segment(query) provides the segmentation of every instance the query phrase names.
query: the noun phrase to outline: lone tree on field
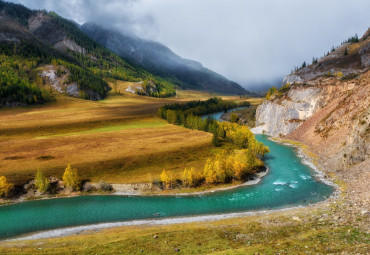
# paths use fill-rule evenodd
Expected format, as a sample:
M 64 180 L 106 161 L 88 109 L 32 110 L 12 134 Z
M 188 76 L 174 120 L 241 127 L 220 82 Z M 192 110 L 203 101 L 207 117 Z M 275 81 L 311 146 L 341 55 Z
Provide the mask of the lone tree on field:
M 39 169 L 38 170 L 36 174 L 35 181 L 35 185 L 38 191 L 42 193 L 44 193 L 48 190 L 50 186 L 50 182 L 49 182 L 48 178 L 46 178 L 43 172 Z
M 80 185 L 80 182 L 78 174 L 77 169 L 72 168 L 70 164 L 69 163 L 63 175 L 63 181 L 66 187 L 71 189 L 73 191 L 78 189 Z
M 14 186 L 13 184 L 8 182 L 5 176 L 0 176 L 0 197 L 7 197 L 9 193 L 13 188 Z

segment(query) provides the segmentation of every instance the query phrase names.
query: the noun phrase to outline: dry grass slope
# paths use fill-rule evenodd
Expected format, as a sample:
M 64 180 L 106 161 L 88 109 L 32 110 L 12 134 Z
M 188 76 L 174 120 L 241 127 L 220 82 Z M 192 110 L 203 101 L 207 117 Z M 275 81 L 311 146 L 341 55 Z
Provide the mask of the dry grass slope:
M 0 110 L 0 175 L 5 175 L 12 183 L 21 184 L 32 178 L 39 167 L 48 175 L 61 177 L 65 167 L 69 163 L 80 170 L 82 178 L 94 181 L 102 180 L 113 183 L 128 183 L 149 182 L 158 177 L 163 168 L 173 171 L 176 176 L 186 167 L 203 168 L 206 158 L 212 154 L 211 134 L 205 132 L 186 129 L 178 126 L 170 125 L 166 122 L 156 117 L 156 111 L 162 105 L 175 101 L 183 101 L 196 99 L 205 99 L 209 97 L 208 93 L 188 91 L 182 93 L 181 99 L 176 98 L 164 99 L 139 96 L 121 91 L 120 95 L 113 92 L 104 100 L 96 102 L 67 97 L 58 97 L 56 102 L 43 105 Z M 119 81 L 116 86 L 121 89 L 130 85 Z M 229 96 L 225 99 L 239 99 Z

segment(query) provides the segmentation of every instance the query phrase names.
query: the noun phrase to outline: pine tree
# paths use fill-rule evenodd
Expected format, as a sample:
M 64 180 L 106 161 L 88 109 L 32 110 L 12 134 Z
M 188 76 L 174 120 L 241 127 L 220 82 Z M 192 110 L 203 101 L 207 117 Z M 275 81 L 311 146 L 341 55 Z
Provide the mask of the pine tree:
M 43 172 L 39 169 L 38 170 L 36 174 L 35 181 L 35 185 L 38 190 L 42 193 L 44 193 L 49 189 L 50 183 L 48 179 L 48 178 L 45 177 Z
M 79 175 L 78 174 L 77 169 L 72 168 L 70 164 L 69 163 L 63 175 L 63 181 L 66 187 L 71 189 L 73 191 L 79 189 L 80 185 Z

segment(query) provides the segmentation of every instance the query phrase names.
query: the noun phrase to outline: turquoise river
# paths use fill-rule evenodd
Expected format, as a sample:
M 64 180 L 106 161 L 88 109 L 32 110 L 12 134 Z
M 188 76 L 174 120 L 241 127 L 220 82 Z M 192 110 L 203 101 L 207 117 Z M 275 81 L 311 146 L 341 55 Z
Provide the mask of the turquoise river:
M 315 172 L 308 166 L 302 163 L 301 159 L 296 154 L 294 148 L 280 144 L 270 140 L 265 135 L 256 135 L 257 139 L 269 147 L 270 151 L 264 160 L 269 169 L 269 173 L 264 177 L 258 185 L 244 186 L 226 191 L 222 191 L 200 195 L 178 196 L 128 196 L 108 195 L 84 196 L 24 202 L 0 207 L 0 239 L 5 239 L 33 232 L 72 226 L 109 222 L 128 221 L 138 219 L 145 219 L 212 214 L 218 214 L 282 208 L 308 204 L 324 200 L 333 193 L 333 187 L 327 185 L 315 178 Z

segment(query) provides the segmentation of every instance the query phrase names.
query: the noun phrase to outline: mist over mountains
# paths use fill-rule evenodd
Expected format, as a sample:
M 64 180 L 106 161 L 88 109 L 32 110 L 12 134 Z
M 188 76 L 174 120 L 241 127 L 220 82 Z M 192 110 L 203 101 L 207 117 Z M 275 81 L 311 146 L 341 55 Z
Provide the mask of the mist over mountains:
M 240 85 L 234 82 L 230 81 L 224 77 L 204 67 L 201 63 L 183 58 L 177 55 L 164 45 L 157 42 L 142 39 L 131 34 L 130 35 L 119 32 L 112 29 L 107 29 L 94 23 L 85 23 L 80 27 L 83 32 L 96 41 L 131 63 L 139 66 L 147 70 L 156 75 L 170 79 L 178 83 L 181 87 L 186 88 L 206 90 L 224 93 L 244 94 L 248 93 Z

